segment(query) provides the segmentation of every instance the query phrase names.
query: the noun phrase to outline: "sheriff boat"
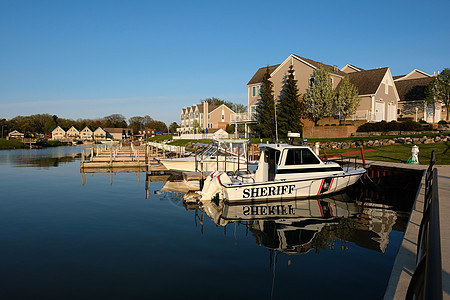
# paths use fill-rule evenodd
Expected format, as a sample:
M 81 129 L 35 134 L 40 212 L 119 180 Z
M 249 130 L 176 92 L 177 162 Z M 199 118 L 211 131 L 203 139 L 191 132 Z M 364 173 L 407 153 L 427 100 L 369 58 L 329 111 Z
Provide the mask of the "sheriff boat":
M 209 175 L 205 181 L 201 194 L 201 200 L 210 200 L 214 198 L 222 199 L 229 202 L 258 201 L 306 198 L 325 195 L 338 192 L 356 183 L 366 171 L 362 168 L 342 167 L 334 162 L 324 162 L 313 152 L 311 148 L 305 145 L 281 144 L 260 144 L 259 147 L 262 151 L 256 172 L 252 174 L 232 174 L 217 171 Z

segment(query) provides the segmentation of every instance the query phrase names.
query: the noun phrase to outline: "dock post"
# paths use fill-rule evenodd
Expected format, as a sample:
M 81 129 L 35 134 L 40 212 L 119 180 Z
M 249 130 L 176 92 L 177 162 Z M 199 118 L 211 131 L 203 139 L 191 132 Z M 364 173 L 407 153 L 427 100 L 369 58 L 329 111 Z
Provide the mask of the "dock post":
M 239 171 L 240 167 L 240 147 L 238 147 L 238 158 L 237 156 L 238 160 L 237 169 L 236 171 Z
M 247 144 L 246 153 L 246 162 L 247 172 L 249 172 L 249 149 L 250 151 L 249 147 L 251 146 L 251 144 Z
M 146 145 L 145 148 L 145 164 L 147 167 L 148 163 L 148 145 Z
M 198 171 L 198 167 L 197 154 L 197 149 L 195 149 L 194 157 L 195 167 L 195 171 Z
M 204 148 L 201 152 L 201 176 L 203 179 L 203 160 Z
M 226 174 L 227 171 L 227 150 L 225 147 L 224 165 L 224 170 Z
M 363 168 L 365 168 L 365 159 L 363 147 L 362 145 L 360 148 L 363 164 Z M 356 169 L 356 166 L 355 167 Z

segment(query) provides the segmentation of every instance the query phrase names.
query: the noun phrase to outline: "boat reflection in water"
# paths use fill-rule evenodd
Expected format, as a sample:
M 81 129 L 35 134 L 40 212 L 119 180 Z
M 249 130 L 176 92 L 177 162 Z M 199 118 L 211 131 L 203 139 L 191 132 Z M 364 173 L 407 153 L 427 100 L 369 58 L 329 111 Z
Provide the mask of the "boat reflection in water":
M 392 230 L 404 232 L 409 213 L 400 212 L 382 200 L 371 199 L 354 195 L 353 191 L 336 194 L 327 197 L 291 200 L 273 200 L 262 202 L 229 203 L 216 198 L 212 200 L 199 200 L 198 193 L 193 191 L 192 186 L 188 186 L 179 178 L 171 177 L 172 181 L 168 180 L 158 193 L 166 193 L 174 196 L 178 199 L 177 203 L 182 203 L 187 210 L 195 210 L 195 225 L 200 220 L 202 234 L 205 214 L 217 225 L 223 226 L 226 233 L 227 224 L 231 223 L 235 226 L 243 226 L 256 238 L 256 243 L 272 250 L 279 251 L 289 254 L 297 254 L 306 253 L 313 249 L 318 252 L 324 249 L 334 249 L 337 240 L 341 241 L 340 249 L 346 250 L 345 242 L 351 242 L 360 247 L 384 253 L 389 242 L 389 235 Z
M 246 226 L 256 239 L 257 244 L 276 251 L 280 251 L 289 254 L 297 254 L 306 253 L 313 249 L 318 252 L 326 248 L 334 249 L 336 240 L 355 243 L 359 246 L 380 252 L 384 252 L 389 242 L 389 235 L 397 219 L 397 213 L 381 205 L 377 207 L 364 205 L 361 201 L 352 201 L 346 192 L 326 198 L 308 199 L 251 204 L 232 205 L 222 202 L 206 201 L 202 203 L 202 207 L 205 212 L 217 225 L 225 226 L 229 223 L 237 222 Z M 341 245 L 342 250 L 346 249 L 345 245 Z

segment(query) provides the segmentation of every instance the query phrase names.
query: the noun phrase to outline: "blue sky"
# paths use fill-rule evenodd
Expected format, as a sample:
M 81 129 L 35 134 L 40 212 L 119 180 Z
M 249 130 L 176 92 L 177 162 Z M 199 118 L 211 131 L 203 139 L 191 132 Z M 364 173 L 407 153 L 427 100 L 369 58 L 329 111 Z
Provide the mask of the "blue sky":
M 99 118 L 115 113 L 123 114 L 127 118 L 147 115 L 167 123 L 178 121 L 181 108 L 195 104 L 208 97 L 216 97 L 238 103 L 247 104 L 247 83 L 259 67 L 280 63 L 292 53 L 331 65 L 337 64 L 340 68 L 349 63 L 365 69 L 389 66 L 393 75 L 406 74 L 416 68 L 431 74 L 450 66 L 450 23 L 448 19 L 450 0 L 426 1 L 267 1 L 44 1 L 0 0 L 0 118 L 10 119 L 16 116 L 43 113 L 55 114 L 63 118 Z

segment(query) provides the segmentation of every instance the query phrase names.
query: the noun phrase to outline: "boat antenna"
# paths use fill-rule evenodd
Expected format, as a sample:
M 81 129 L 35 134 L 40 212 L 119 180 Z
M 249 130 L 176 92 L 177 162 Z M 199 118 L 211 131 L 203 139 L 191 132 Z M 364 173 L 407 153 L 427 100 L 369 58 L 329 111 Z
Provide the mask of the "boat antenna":
M 277 145 L 279 142 L 278 138 L 278 134 L 277 117 L 277 103 L 275 99 L 275 96 L 274 99 L 274 107 L 275 121 L 275 125 L 276 141 Z

